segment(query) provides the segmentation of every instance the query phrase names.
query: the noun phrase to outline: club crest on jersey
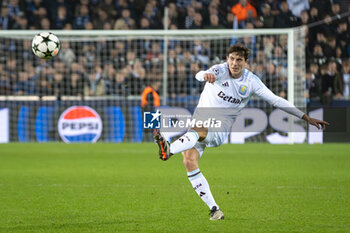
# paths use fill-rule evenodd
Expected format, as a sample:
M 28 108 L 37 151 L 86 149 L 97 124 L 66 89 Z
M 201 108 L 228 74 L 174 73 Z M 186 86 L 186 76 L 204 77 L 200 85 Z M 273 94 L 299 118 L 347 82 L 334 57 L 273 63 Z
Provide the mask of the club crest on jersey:
M 239 93 L 243 95 L 245 95 L 247 92 L 247 86 L 243 85 L 242 84 L 239 88 Z

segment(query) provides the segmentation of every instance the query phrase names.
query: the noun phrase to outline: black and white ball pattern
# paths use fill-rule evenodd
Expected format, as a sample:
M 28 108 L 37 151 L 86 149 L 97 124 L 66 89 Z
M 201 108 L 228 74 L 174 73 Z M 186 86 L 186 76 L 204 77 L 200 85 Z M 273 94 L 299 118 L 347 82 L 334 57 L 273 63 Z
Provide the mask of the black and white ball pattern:
M 57 36 L 50 32 L 41 32 L 33 38 L 32 43 L 32 50 L 35 55 L 42 59 L 49 59 L 57 55 L 60 49 L 60 42 Z

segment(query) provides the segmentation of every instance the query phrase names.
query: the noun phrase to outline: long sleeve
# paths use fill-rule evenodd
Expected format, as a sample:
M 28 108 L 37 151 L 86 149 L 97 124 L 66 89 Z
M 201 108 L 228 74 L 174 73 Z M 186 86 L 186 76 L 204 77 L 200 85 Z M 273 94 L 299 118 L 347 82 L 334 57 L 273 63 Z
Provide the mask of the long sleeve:
M 254 82 L 254 92 L 255 94 L 275 107 L 280 109 L 284 111 L 301 119 L 304 114 L 302 111 L 297 108 L 292 104 L 286 100 L 276 95 L 262 83 L 260 79 L 256 79 L 256 82 Z
M 201 71 L 196 74 L 195 78 L 199 81 L 203 82 L 204 80 L 204 74 L 208 73 L 212 73 L 216 78 L 216 80 L 219 80 L 225 73 L 226 72 L 225 69 L 222 64 L 218 64 L 220 65 L 215 65 L 213 66 L 209 69 L 205 71 Z
M 203 82 L 204 80 L 204 74 L 207 72 L 203 71 L 201 71 L 197 73 L 195 77 L 198 81 Z

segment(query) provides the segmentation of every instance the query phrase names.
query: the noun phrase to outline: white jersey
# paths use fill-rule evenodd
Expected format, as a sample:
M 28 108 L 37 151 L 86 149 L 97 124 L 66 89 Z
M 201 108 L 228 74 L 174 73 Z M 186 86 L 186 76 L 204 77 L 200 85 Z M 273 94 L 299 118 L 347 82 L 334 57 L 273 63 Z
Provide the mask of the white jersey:
M 247 104 L 252 95 L 255 94 L 272 105 L 300 118 L 305 114 L 284 99 L 276 95 L 269 90 L 258 77 L 248 70 L 244 68 L 240 78 L 236 79 L 231 76 L 229 72 L 228 64 L 226 62 L 221 64 L 215 65 L 205 71 L 201 71 L 196 74 L 196 79 L 200 81 L 204 81 L 204 73 L 211 73 L 215 75 L 216 80 L 213 84 L 208 82 L 205 85 L 204 89 L 201 94 L 197 108 L 206 108 L 215 109 L 216 113 L 219 114 L 226 119 L 234 119 L 239 115 L 241 111 Z

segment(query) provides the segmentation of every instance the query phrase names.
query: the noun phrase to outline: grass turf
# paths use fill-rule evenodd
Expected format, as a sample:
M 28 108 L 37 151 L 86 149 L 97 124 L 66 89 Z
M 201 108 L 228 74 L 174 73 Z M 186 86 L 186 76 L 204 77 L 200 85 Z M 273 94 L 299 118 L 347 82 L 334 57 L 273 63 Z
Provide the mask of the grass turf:
M 167 162 L 160 161 L 156 156 L 157 146 L 153 144 L 41 144 L 11 144 L 0 145 L 0 232 L 60 232 L 189 232 L 350 232 L 350 144 L 298 145 L 276 145 L 262 144 L 224 145 L 220 147 L 207 149 L 200 161 L 200 168 L 210 184 L 214 197 L 225 214 L 225 220 L 214 222 L 208 220 L 208 209 L 191 187 L 182 164 L 181 155 L 176 155 Z

